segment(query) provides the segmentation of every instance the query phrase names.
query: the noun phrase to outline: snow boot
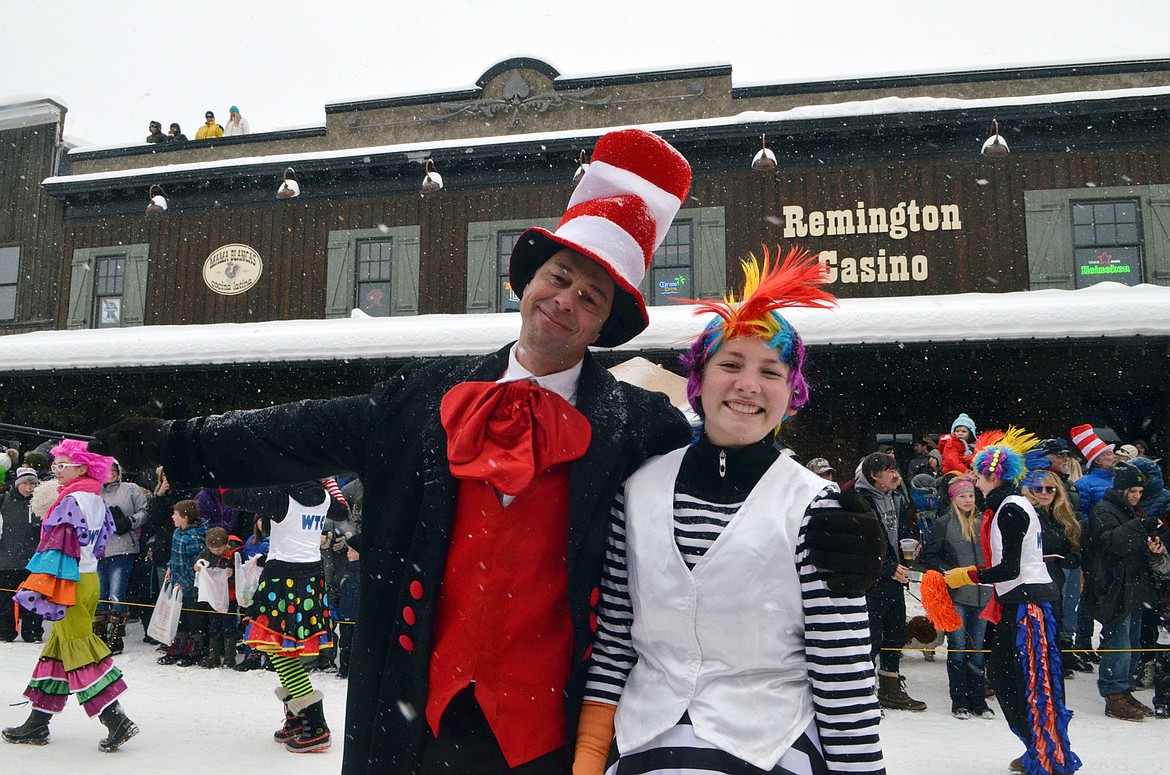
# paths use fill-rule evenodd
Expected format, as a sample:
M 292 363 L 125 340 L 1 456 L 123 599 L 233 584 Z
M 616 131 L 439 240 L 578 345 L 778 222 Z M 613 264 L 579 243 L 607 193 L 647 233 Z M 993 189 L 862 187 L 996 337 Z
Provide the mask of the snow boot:
M 956 719 L 965 720 L 971 717 L 971 712 L 964 701 L 956 700 L 952 702 L 952 714 Z
M 927 704 L 911 697 L 905 692 L 905 679 L 898 673 L 878 669 L 877 674 L 879 679 L 878 696 L 879 704 L 884 708 L 919 712 L 927 710 Z
M 299 716 L 302 726 L 299 732 L 285 743 L 286 750 L 296 753 L 311 753 L 327 751 L 331 746 L 331 732 L 324 718 L 323 695 L 319 690 L 304 697 L 287 700 L 288 709 Z
M 206 657 L 200 663 L 201 667 L 209 669 L 217 668 L 221 665 L 224 644 L 222 637 L 213 637 L 209 639 L 209 649 Z
M 1126 696 L 1126 692 L 1119 692 L 1106 696 L 1105 701 L 1105 716 L 1122 720 L 1138 722 L 1144 721 L 1146 716 L 1142 711 L 1131 705 Z
M 223 649 L 221 666 L 227 668 L 236 668 L 235 656 L 236 654 L 237 640 L 234 636 L 230 637 L 225 636 L 223 639 Z
M 106 611 L 100 611 L 95 613 L 93 621 L 93 634 L 100 640 L 108 645 L 110 617 L 110 613 Z
M 108 632 L 108 637 L 107 644 L 111 651 L 111 655 L 123 654 L 125 629 L 129 620 L 129 614 L 124 612 L 114 612 L 109 615 L 110 628 Z
M 1133 696 L 1132 692 L 1126 692 L 1122 693 L 1127 702 L 1136 710 L 1145 717 L 1149 718 L 1155 715 L 1154 709 L 1146 705 Z
M 182 667 L 188 667 L 200 663 L 207 655 L 206 640 L 206 636 L 201 633 L 191 635 L 187 647 L 184 651 L 184 655 L 177 660 L 176 665 Z
M 303 725 L 300 716 L 290 710 L 288 703 L 290 699 L 290 693 L 282 686 L 278 686 L 274 691 L 277 698 L 283 705 L 285 716 L 282 728 L 276 731 L 273 736 L 275 742 L 282 745 L 299 735 Z
M 21 726 L 3 729 L 0 733 L 6 742 L 17 744 L 46 745 L 50 739 L 49 724 L 52 718 L 52 714 L 33 708 L 29 717 Z
M 1141 662 L 1134 677 L 1136 689 L 1153 689 L 1155 678 L 1155 662 L 1152 659 Z
M 100 741 L 98 745 L 100 752 L 113 752 L 139 732 L 139 728 L 126 716 L 117 700 L 104 709 L 99 715 L 99 719 L 108 731 L 107 737 Z
M 179 633 L 171 644 L 166 649 L 164 655 L 157 660 L 157 664 L 164 665 L 170 665 L 174 664 L 187 653 L 191 643 L 188 633 Z
M 984 697 L 976 697 L 969 700 L 968 706 L 971 716 L 982 719 L 991 719 L 995 717 L 995 713 L 993 709 L 989 707 Z
M 1093 672 L 1093 667 L 1083 655 L 1074 649 L 1073 643 L 1070 638 L 1061 638 L 1059 642 L 1062 664 L 1066 677 L 1071 676 L 1073 672 Z

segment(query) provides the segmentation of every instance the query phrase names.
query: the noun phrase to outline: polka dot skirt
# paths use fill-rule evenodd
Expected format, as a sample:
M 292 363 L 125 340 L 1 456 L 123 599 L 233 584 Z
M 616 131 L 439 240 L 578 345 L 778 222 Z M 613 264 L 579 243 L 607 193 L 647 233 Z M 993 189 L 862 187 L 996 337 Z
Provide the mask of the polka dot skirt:
M 285 577 L 262 578 L 254 597 L 254 616 L 246 620 L 248 624 L 244 639 L 247 644 L 259 650 L 284 656 L 314 656 L 322 649 L 332 646 L 332 622 L 324 580 L 317 575 L 297 579 Z

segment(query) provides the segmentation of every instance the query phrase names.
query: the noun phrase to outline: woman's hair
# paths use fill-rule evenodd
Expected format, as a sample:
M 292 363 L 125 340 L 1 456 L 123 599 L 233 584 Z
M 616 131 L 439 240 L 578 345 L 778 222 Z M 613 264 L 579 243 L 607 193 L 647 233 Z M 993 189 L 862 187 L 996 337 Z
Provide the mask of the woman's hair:
M 1059 476 L 1054 473 L 1048 473 L 1035 487 L 1046 486 L 1055 487 L 1055 495 L 1051 505 L 1050 511 L 1052 515 L 1063 528 L 1067 539 L 1074 550 L 1080 550 L 1080 537 L 1082 526 L 1068 498 L 1062 481 Z M 1035 496 L 1035 488 L 1024 487 L 1023 492 L 1024 496 L 1034 505 L 1038 505 Z
M 199 511 L 198 504 L 193 500 L 188 499 L 177 502 L 173 508 L 186 523 L 188 527 L 192 526 L 198 523 L 199 519 Z
M 1075 482 L 1084 476 L 1083 468 L 1078 458 L 1070 457 L 1066 466 L 1066 473 L 1070 484 Z
M 72 463 L 86 466 L 88 471 L 85 475 L 100 482 L 105 483 L 115 462 L 113 458 L 88 451 L 87 442 L 73 439 L 65 439 L 51 449 L 51 454 L 55 457 L 59 456 L 66 458 Z

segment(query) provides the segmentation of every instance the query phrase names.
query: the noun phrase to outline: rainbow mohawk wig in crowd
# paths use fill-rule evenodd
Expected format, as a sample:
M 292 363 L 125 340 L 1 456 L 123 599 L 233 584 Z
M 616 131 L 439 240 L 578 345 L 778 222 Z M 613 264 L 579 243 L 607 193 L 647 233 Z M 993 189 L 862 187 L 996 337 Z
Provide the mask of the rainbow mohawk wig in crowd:
M 792 386 L 791 407 L 796 410 L 808 402 L 809 388 L 802 371 L 805 355 L 803 342 L 794 327 L 776 310 L 791 307 L 827 308 L 836 304 L 836 297 L 819 287 L 826 283 L 825 270 L 818 260 L 801 247 L 791 248 L 779 264 L 772 264 L 769 250 L 764 246 L 763 267 L 754 255 L 742 261 L 745 278 L 744 288 L 739 299 L 731 292 L 722 300 L 682 300 L 696 306 L 696 314 L 711 313 L 717 315 L 704 329 L 681 360 L 689 372 L 687 394 L 691 407 L 702 417 L 699 396 L 703 371 L 706 363 L 727 340 L 744 336 L 760 338 L 779 351 L 779 357 L 790 369 L 789 380 Z
M 1009 426 L 1006 432 L 1001 430 L 986 431 L 977 438 L 972 465 L 975 471 L 989 477 L 997 477 L 1016 486 L 1034 486 L 1047 474 L 1048 459 L 1042 450 L 1036 448 L 1038 440 L 1035 435 L 1015 426 Z

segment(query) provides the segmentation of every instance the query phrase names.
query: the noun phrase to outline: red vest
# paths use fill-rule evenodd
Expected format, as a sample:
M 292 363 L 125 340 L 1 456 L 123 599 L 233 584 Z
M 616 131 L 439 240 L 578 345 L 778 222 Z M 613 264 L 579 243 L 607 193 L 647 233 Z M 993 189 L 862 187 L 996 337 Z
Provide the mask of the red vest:
M 476 697 L 509 765 L 514 767 L 565 746 L 564 694 L 571 667 L 573 636 L 568 600 L 567 552 L 569 511 L 569 463 L 555 465 L 538 476 L 504 509 L 493 486 L 482 480 L 460 480 L 455 506 L 453 532 L 436 613 L 426 714 L 431 731 L 437 735 L 441 716 L 454 695 L 474 681 Z

